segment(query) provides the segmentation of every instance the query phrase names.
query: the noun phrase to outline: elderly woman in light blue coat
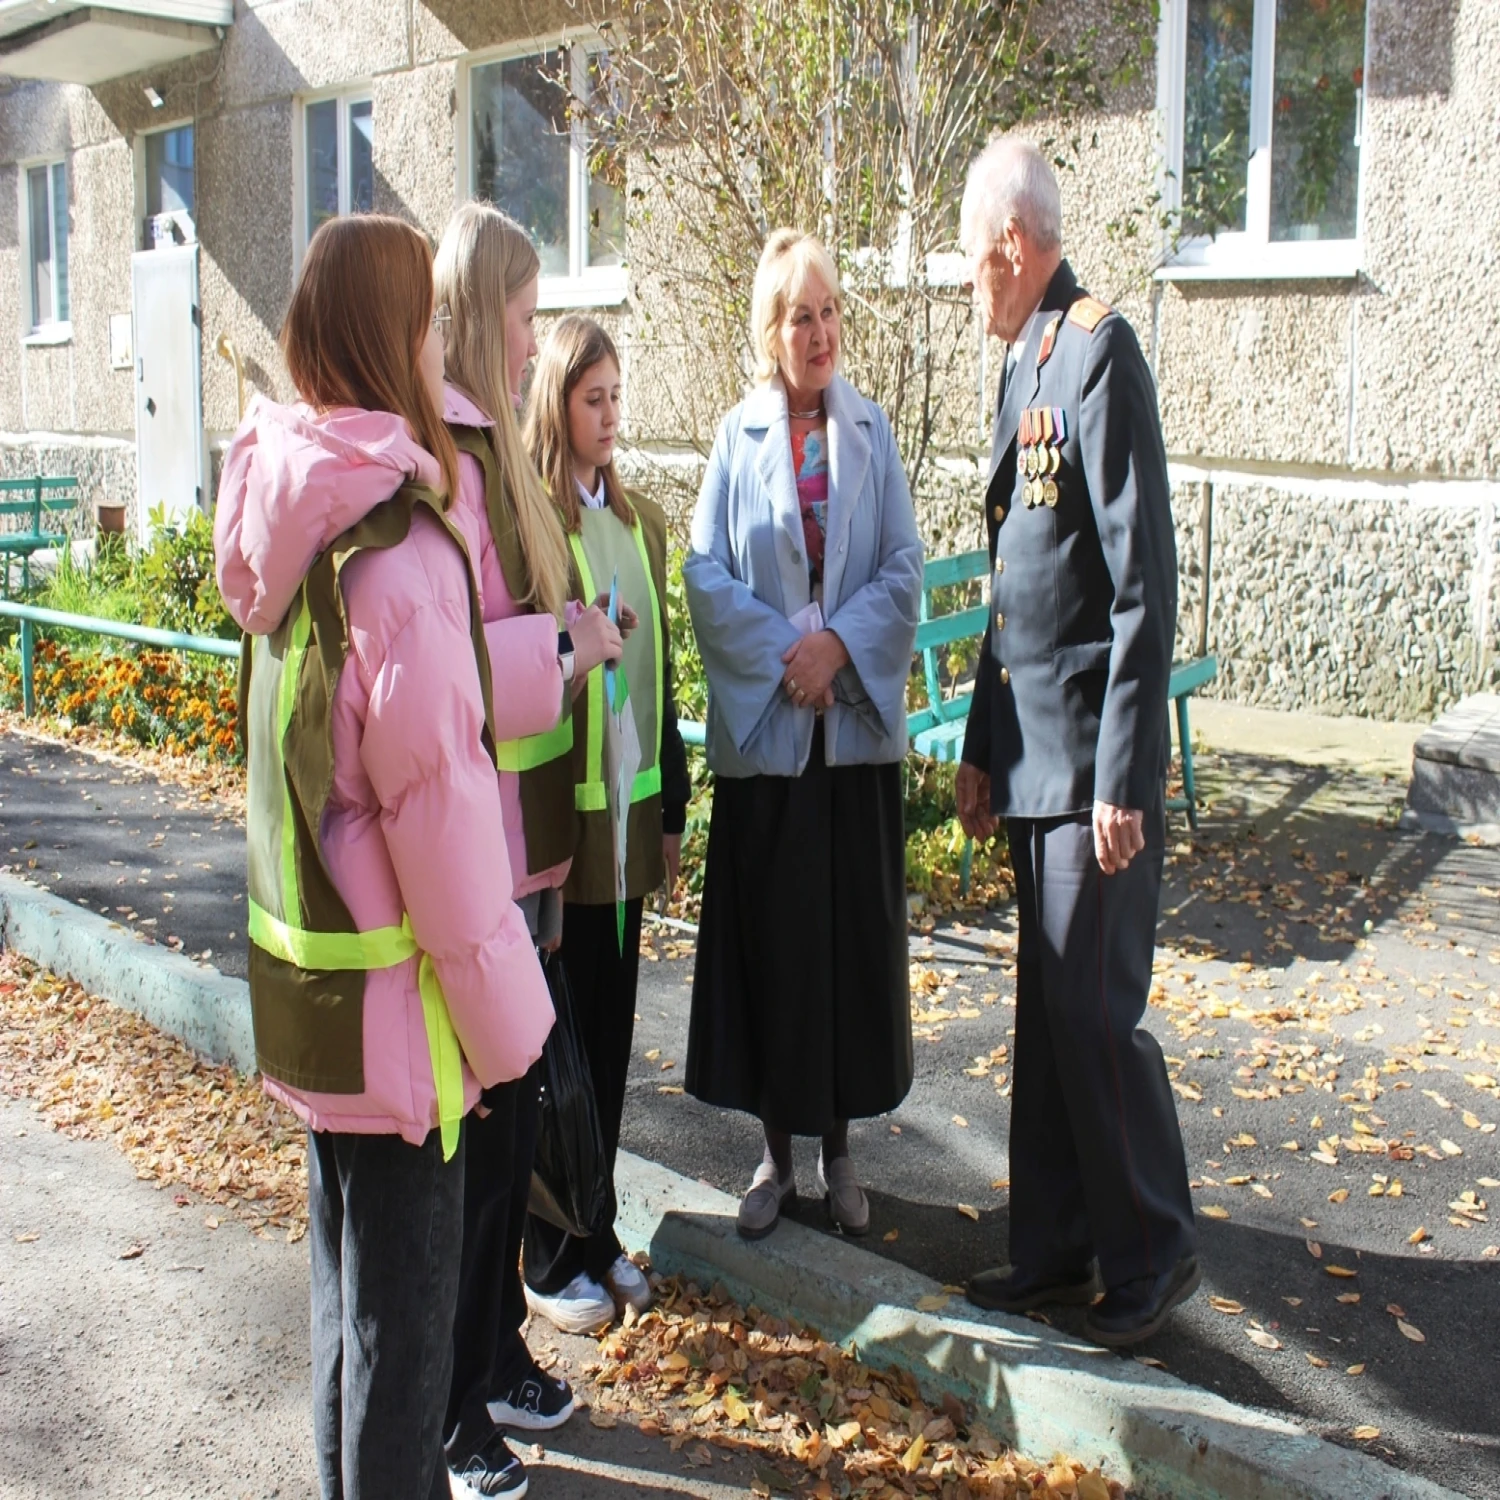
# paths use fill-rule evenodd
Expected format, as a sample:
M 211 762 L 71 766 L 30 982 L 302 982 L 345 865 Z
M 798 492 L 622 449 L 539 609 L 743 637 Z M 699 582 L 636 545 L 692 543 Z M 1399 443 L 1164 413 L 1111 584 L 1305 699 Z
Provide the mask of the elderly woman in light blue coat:
M 796 1191 L 792 1137 L 821 1137 L 817 1179 L 834 1221 L 848 1234 L 867 1232 L 870 1211 L 849 1156 L 848 1121 L 884 1113 L 902 1102 L 912 1078 L 901 763 L 907 748 L 905 695 L 921 598 L 923 554 L 905 474 L 886 415 L 837 373 L 841 306 L 836 268 L 811 236 L 781 230 L 769 240 L 757 272 L 751 311 L 758 383 L 720 427 L 696 507 L 684 576 L 689 608 L 708 678 L 707 755 L 715 780 L 685 1084 L 699 1100 L 755 1114 L 764 1128 L 766 1151 L 740 1207 L 739 1232 L 752 1239 L 770 1232 Z

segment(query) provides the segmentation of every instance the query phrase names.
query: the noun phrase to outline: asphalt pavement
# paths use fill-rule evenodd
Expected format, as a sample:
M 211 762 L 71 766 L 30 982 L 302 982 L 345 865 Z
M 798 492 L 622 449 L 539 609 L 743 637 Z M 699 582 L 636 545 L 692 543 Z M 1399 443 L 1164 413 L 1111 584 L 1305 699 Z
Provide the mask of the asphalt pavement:
M 38 1121 L 30 1105 L 0 1096 L 0 1433 L 0 1496 L 5 1500 L 143 1500 L 314 1499 L 317 1493 L 312 1446 L 306 1243 L 259 1236 L 204 1204 L 137 1180 L 128 1160 L 107 1140 L 71 1140 Z M 623 1416 L 598 1427 L 582 1411 L 538 1447 L 518 1440 L 538 1500 L 730 1500 L 748 1493 L 757 1469 L 753 1454 L 716 1448 L 708 1470 L 692 1452 L 673 1451 L 669 1438 L 640 1431 L 637 1417 Z M 582 1389 L 581 1366 L 597 1357 L 595 1342 L 536 1329 L 532 1352 Z
M 1228 1398 L 1299 1417 L 1315 1430 L 1475 1496 L 1500 1494 L 1500 1405 L 1493 1397 L 1500 1304 L 1500 1231 L 1489 1210 L 1500 1158 L 1500 851 L 1395 830 L 1403 785 L 1392 777 L 1252 755 L 1203 755 L 1198 767 L 1211 804 L 1195 839 L 1175 820 L 1158 942 L 1157 983 L 1147 1021 L 1170 1060 L 1199 1214 L 1204 1291 L 1138 1354 Z M 951 1284 L 1005 1256 L 1014 921 L 1003 911 L 917 921 L 912 935 L 917 1081 L 896 1114 L 851 1127 L 852 1152 L 873 1199 L 869 1247 Z M 242 974 L 243 836 L 231 811 L 126 768 L 37 740 L 0 735 L 0 857 L 56 893 Z M 623 1145 L 731 1193 L 742 1191 L 760 1154 L 756 1122 L 703 1107 L 681 1093 L 692 971 L 691 940 L 659 928 L 642 979 Z M 798 1179 L 811 1195 L 817 1144 L 798 1145 Z M 823 1206 L 807 1196 L 795 1212 L 804 1223 L 826 1226 Z M 1076 1332 L 1079 1319 L 1059 1312 L 1057 1325 Z

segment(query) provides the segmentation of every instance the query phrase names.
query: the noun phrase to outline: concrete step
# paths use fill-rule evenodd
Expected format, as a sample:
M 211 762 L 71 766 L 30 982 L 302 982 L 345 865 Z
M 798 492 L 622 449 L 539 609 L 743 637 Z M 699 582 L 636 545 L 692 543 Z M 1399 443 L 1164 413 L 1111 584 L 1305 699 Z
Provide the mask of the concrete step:
M 1414 743 L 1412 772 L 1402 824 L 1500 843 L 1500 694 L 1477 694 L 1465 699 L 1434 722 Z

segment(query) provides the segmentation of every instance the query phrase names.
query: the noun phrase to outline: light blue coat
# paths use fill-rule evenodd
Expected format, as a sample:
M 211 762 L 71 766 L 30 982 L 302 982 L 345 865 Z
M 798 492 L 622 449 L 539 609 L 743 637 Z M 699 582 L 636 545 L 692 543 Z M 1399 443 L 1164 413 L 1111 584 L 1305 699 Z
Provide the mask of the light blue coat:
M 809 604 L 811 596 L 801 514 L 795 482 L 785 388 L 777 378 L 757 388 L 721 423 L 693 516 L 691 552 L 684 565 L 685 594 L 710 687 L 705 744 L 710 768 L 719 776 L 800 775 L 808 763 L 816 719 L 813 707 L 797 708 L 782 689 L 783 655 L 799 636 L 788 619 Z M 886 415 L 839 376 L 825 394 L 830 449 L 829 495 L 823 585 L 825 623 L 840 636 L 852 660 L 834 679 L 835 703 L 824 714 L 826 759 L 829 765 L 897 762 L 907 753 L 906 692 L 922 591 L 923 555 L 907 479 Z

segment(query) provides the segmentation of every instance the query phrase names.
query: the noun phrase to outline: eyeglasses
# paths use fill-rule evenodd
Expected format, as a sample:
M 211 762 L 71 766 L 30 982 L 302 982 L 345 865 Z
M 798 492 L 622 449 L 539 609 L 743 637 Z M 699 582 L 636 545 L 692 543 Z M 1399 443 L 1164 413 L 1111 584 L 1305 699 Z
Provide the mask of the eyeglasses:
M 452 320 L 451 311 L 446 303 L 437 307 L 432 316 L 431 323 L 432 328 L 445 342 L 450 329 Z

